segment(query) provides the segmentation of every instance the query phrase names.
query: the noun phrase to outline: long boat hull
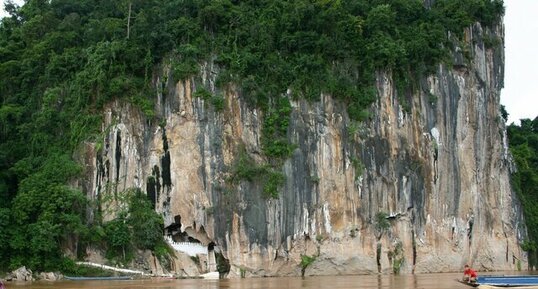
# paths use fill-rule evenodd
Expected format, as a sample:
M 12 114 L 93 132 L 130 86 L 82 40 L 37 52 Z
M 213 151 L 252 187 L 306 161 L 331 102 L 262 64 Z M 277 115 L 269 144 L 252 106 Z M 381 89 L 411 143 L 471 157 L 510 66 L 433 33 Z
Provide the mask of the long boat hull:
M 459 279 L 456 279 L 457 282 L 464 284 L 468 286 L 475 287 L 479 287 L 477 286 L 481 285 L 475 282 L 472 283 L 470 282 L 463 281 Z
M 477 287 L 485 289 L 490 288 L 495 288 L 516 287 L 519 289 L 538 289 L 538 275 L 512 275 L 508 276 L 478 276 L 477 281 L 472 283 L 459 280 L 456 280 L 463 284 L 473 287 Z
M 97 280 L 130 280 L 133 278 L 130 276 L 119 276 L 99 277 L 80 277 L 64 276 L 65 279 L 69 280 L 78 281 Z
M 484 285 L 479 285 L 481 286 L 477 288 L 480 289 L 491 289 L 508 288 L 525 289 L 538 289 L 538 285 L 532 286 L 518 286 L 520 285 L 512 286 L 507 286 L 501 287 L 503 286 Z

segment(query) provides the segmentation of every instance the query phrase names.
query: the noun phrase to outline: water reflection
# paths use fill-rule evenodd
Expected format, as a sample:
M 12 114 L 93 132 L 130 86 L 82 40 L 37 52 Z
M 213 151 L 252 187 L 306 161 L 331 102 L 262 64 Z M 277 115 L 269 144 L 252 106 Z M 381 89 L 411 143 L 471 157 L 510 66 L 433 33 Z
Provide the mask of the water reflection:
M 431 274 L 401 275 L 397 276 L 389 275 L 332 276 L 306 277 L 305 278 L 295 277 L 261 278 L 237 279 L 211 280 L 190 279 L 180 280 L 140 280 L 118 281 L 68 281 L 21 283 L 7 283 L 7 289 L 50 289 L 54 288 L 61 289 L 78 289 L 82 288 L 103 289 L 297 289 L 301 288 L 314 289 L 355 289 L 359 288 L 372 289 L 462 289 L 469 288 L 464 285 L 456 282 L 455 279 L 461 278 L 461 273 L 445 273 L 443 274 Z

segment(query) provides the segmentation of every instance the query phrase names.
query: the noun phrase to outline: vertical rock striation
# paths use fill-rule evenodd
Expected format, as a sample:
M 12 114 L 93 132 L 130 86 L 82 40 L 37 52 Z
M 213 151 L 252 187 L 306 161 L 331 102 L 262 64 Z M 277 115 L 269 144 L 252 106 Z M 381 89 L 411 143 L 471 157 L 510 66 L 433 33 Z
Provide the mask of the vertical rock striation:
M 268 163 L 260 145 L 264 112 L 248 105 L 235 86 L 220 91 L 213 84 L 219 69 L 210 63 L 203 65 L 200 79 L 172 82 L 169 70 L 164 68 L 153 80 L 159 91 L 156 104 L 161 123 L 153 123 L 144 118 L 137 109 L 126 103 L 113 103 L 106 109 L 103 127 L 104 143 L 101 149 L 89 148 L 86 156 L 88 177 L 84 186 L 93 199 L 118 193 L 130 188 L 139 188 L 147 193 L 163 216 L 170 233 L 183 232 L 207 245 L 216 244 L 230 261 L 232 274 L 243 270 L 249 276 L 297 275 L 301 273 L 301 255 L 316 256 L 316 260 L 306 269 L 306 274 L 354 274 L 379 272 L 443 272 L 460 270 L 466 262 L 481 270 L 507 270 L 516 268 L 516 260 L 523 258 L 517 242 L 522 224 L 521 211 L 509 183 L 509 164 L 504 125 L 500 115 L 499 93 L 502 87 L 504 58 L 502 45 L 491 46 L 483 40 L 487 37 L 503 38 L 502 25 L 487 31 L 477 24 L 466 30 L 466 41 L 455 49 L 453 66 L 441 65 L 435 74 L 423 79 L 418 91 L 406 93 L 396 90 L 390 73 L 377 73 L 378 99 L 372 107 L 370 120 L 362 123 L 350 122 L 345 105 L 324 94 L 319 101 L 291 100 L 292 110 L 287 140 L 296 146 L 293 153 L 279 169 L 286 177 L 277 199 L 264 199 L 259 180 L 242 180 L 230 185 L 240 155 L 245 154 L 257 164 Z M 192 95 L 202 87 L 225 98 L 224 110 L 219 111 L 205 100 Z M 381 227 L 379 217 L 388 222 L 388 227 Z

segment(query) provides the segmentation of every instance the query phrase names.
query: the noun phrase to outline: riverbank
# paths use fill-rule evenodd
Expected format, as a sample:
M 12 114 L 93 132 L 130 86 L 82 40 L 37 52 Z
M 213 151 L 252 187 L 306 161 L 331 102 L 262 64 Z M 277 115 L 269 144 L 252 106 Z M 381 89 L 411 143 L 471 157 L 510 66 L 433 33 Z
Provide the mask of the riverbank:
M 110 280 L 121 279 L 143 280 L 190 279 L 219 279 L 219 272 L 212 272 L 196 276 L 185 276 L 170 274 L 162 274 L 158 275 L 136 270 L 121 268 L 100 264 L 88 262 L 76 262 L 76 268 L 67 273 L 53 272 L 35 272 L 23 266 L 11 272 L 0 272 L 0 280 L 6 284 L 14 282 L 55 281 L 83 279 L 97 279 L 101 278 Z

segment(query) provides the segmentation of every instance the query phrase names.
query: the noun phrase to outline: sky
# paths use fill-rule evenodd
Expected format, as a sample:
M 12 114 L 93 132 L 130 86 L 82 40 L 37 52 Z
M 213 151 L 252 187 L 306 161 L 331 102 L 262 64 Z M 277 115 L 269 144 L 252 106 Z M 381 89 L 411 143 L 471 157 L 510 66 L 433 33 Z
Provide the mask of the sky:
M 538 0 L 504 0 L 506 10 L 504 19 L 505 25 L 505 74 L 504 89 L 501 90 L 501 102 L 509 113 L 508 124 L 514 122 L 518 125 L 520 119 L 526 118 L 533 119 L 538 116 L 538 54 L 535 52 L 538 51 Z
M 501 102 L 509 113 L 508 124 L 514 122 L 518 125 L 520 119 L 526 118 L 533 119 L 538 116 L 538 54 L 534 51 L 538 51 L 538 0 L 504 0 L 504 4 L 506 9 L 504 20 L 505 26 L 505 74 L 504 87 L 501 91 Z M 6 16 L 2 6 L 0 12 L 0 17 Z M 16 3 L 23 3 L 23 0 L 15 0 Z M 5 0 L 0 0 L 3 4 Z

